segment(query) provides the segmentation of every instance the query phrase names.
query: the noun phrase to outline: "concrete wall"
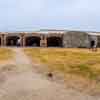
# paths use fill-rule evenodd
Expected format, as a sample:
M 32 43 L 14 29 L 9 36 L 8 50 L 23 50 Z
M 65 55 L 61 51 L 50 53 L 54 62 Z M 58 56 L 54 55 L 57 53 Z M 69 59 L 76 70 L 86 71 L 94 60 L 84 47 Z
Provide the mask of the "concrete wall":
M 90 42 L 88 34 L 84 32 L 74 31 L 69 31 L 71 32 L 66 32 L 63 37 L 63 46 L 66 47 L 72 48 L 77 47 L 81 47 L 79 48 L 85 47 L 89 47 L 90 43 L 89 45 Z

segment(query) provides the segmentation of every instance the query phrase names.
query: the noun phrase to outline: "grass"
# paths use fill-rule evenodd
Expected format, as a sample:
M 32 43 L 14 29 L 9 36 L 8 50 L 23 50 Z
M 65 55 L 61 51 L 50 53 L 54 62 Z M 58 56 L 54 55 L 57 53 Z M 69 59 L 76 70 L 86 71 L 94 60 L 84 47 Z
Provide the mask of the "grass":
M 37 61 L 37 63 L 43 64 L 47 65 L 50 71 L 58 71 L 65 74 L 65 75 L 68 74 L 75 75 L 79 75 L 83 77 L 87 77 L 87 78 L 95 80 L 99 77 L 100 73 L 100 49 L 97 53 L 96 51 L 95 53 L 85 49 L 71 49 L 49 48 L 33 48 L 35 49 L 30 48 L 26 48 L 25 50 L 24 48 L 25 53 L 31 57 L 33 61 Z
M 12 56 L 13 54 L 11 49 L 5 48 L 0 48 L 0 62 L 3 61 L 5 61 L 11 58 L 12 58 Z

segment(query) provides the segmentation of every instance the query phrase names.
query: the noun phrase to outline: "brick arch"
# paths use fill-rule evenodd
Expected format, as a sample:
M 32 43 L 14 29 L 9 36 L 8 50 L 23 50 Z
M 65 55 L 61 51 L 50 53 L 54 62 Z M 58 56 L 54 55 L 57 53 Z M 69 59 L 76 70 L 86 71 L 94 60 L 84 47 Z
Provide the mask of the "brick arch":
M 20 40 L 20 36 L 18 36 L 14 35 L 16 36 L 6 36 L 6 46 L 20 46 L 21 42 L 20 44 L 21 41 L 18 40 Z
M 39 47 L 40 46 L 40 42 L 41 38 L 40 36 L 26 36 L 25 39 L 25 46 L 26 46 Z
M 62 41 L 63 41 L 62 37 L 58 36 L 50 36 L 48 37 L 47 38 L 47 46 L 50 47 L 62 47 Z

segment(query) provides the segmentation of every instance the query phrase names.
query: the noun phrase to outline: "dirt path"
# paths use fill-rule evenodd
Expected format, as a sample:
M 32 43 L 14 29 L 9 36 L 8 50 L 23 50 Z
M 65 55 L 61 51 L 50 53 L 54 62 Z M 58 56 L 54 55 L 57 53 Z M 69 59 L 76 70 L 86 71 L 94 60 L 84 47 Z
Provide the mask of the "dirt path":
M 16 67 L 24 67 L 25 71 L 23 71 L 20 73 L 3 74 L 3 77 L 5 77 L 5 79 L 2 85 L 0 85 L 0 100 L 97 100 L 96 98 L 89 96 L 85 94 L 83 94 L 71 89 L 68 89 L 66 90 L 63 85 L 59 84 L 56 83 L 48 80 L 44 77 L 37 73 L 30 70 L 27 70 L 28 67 L 32 67 L 31 61 L 28 58 L 23 52 L 21 49 L 17 49 L 15 48 L 13 49 L 16 54 L 16 56 L 14 60 Z
M 31 65 L 31 63 L 27 56 L 25 54 L 22 50 L 23 49 L 17 48 L 19 49 L 15 48 L 13 49 L 16 54 L 16 57 L 15 55 L 16 60 L 15 61 L 17 65 L 23 64 L 26 65 Z
M 15 63 L 15 65 L 17 65 L 17 68 L 19 67 L 20 70 L 22 71 L 23 70 L 24 71 L 30 70 L 32 66 L 32 64 L 28 57 L 24 54 L 24 52 L 22 51 L 22 49 L 18 48 L 16 49 L 15 47 L 13 50 L 14 50 L 15 53 L 17 54 L 15 55 L 15 59 L 14 59 L 15 60 L 14 63 Z M 23 69 L 21 70 L 21 69 Z

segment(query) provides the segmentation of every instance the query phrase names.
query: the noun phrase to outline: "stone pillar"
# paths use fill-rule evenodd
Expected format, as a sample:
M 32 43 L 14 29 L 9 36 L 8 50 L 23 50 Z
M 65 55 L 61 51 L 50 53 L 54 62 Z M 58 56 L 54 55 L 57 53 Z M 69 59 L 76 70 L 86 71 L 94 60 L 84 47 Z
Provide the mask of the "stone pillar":
M 41 35 L 40 46 L 41 47 L 47 47 L 47 39 L 46 35 Z
M 23 44 L 23 37 L 24 36 L 20 35 L 20 45 L 22 48 Z
M 2 34 L 1 37 L 1 46 L 4 46 L 4 34 Z
M 25 36 L 24 34 L 23 37 L 23 47 L 26 45 Z
M 24 33 L 20 33 L 20 46 L 23 47 L 25 46 L 25 34 Z
M 21 32 L 20 37 L 20 45 L 22 48 L 23 44 L 23 38 L 24 36 Z
M 6 34 L 4 34 L 3 39 L 3 46 L 6 46 L 6 41 L 7 43 L 6 38 L 7 37 Z

